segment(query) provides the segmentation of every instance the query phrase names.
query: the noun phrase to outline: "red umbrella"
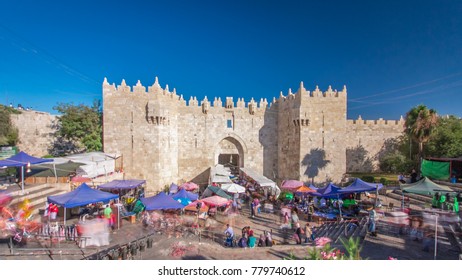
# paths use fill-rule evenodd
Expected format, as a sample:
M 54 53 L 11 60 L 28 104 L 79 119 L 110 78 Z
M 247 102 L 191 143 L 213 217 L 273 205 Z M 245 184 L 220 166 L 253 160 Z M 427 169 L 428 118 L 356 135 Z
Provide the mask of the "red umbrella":
M 180 187 L 180 189 L 184 189 L 183 188 L 188 191 L 191 191 L 199 189 L 199 186 L 196 184 L 192 182 L 186 182 L 188 183 L 183 183 Z
M 70 180 L 73 182 L 82 183 L 90 182 L 92 180 L 89 178 L 78 176 L 74 177 Z
M 282 186 L 281 188 L 289 190 L 295 190 L 305 185 L 304 184 L 304 183 L 300 181 L 296 180 L 285 180 L 284 182 L 283 180 Z

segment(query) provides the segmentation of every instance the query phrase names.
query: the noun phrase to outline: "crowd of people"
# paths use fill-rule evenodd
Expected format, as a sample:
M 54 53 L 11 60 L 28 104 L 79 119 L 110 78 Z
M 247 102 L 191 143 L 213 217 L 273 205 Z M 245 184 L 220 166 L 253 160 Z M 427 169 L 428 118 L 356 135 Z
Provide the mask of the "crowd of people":
M 228 247 L 251 248 L 258 247 L 269 247 L 273 246 L 273 240 L 271 231 L 264 231 L 260 235 L 258 240 L 254 232 L 249 225 L 242 228 L 241 237 L 238 239 L 236 239 L 233 229 L 228 223 L 224 232 L 225 236 L 225 246 Z

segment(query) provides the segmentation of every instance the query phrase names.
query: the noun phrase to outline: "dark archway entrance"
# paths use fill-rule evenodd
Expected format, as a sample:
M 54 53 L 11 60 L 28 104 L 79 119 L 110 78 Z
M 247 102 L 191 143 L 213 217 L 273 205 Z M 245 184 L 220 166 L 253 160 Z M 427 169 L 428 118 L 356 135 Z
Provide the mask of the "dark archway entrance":
M 226 167 L 230 167 L 232 172 L 235 174 L 239 174 L 239 168 L 244 166 L 244 153 L 243 148 L 239 141 L 232 137 L 226 137 L 220 141 L 216 149 L 215 154 L 215 164 L 221 164 Z

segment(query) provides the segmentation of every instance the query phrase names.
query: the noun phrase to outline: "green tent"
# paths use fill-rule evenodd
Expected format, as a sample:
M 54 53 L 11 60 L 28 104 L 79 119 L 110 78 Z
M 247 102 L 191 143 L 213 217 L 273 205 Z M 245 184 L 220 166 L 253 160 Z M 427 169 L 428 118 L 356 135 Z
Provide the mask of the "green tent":
M 225 191 L 218 187 L 214 186 L 208 186 L 206 190 L 204 192 L 202 197 L 208 197 L 213 195 L 214 194 L 215 194 L 219 196 L 230 200 L 234 198 L 233 197 L 227 194 Z
M 453 192 L 453 190 L 447 186 L 439 185 L 435 183 L 425 176 L 424 178 L 415 183 L 408 184 L 404 184 L 400 185 L 401 190 L 405 193 L 413 193 L 423 195 L 433 195 L 437 192 L 444 193 L 449 192 Z
M 55 166 L 48 164 L 43 164 L 35 166 L 31 168 L 31 172 L 27 174 L 27 177 L 56 177 L 54 176 L 61 177 L 67 177 L 76 172 L 77 168 L 85 164 L 81 163 L 69 162 L 71 161 L 64 163 L 60 164 L 56 164 Z M 57 174 L 55 174 L 55 169 Z
M 422 162 L 421 166 L 421 170 L 422 176 L 428 177 L 434 179 L 442 180 L 446 180 L 449 179 L 450 175 L 450 162 L 433 161 L 424 159 Z

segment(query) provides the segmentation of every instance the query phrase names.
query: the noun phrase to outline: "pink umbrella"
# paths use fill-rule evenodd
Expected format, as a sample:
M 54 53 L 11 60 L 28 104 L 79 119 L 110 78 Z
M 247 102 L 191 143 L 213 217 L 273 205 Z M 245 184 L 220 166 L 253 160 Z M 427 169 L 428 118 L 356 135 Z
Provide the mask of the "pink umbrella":
M 82 183 L 91 182 L 91 178 L 82 177 L 78 176 L 76 176 L 72 178 L 71 181 L 73 182 Z
M 282 186 L 281 188 L 289 190 L 295 190 L 305 185 L 304 184 L 304 183 L 300 181 L 296 180 L 285 180 L 284 182 L 283 180 Z
M 182 189 L 184 188 L 185 190 L 190 191 L 196 190 L 199 189 L 199 186 L 196 184 L 192 182 L 186 182 L 188 183 L 184 183 L 178 188 Z
M 230 200 L 227 199 L 219 196 L 212 196 L 199 200 L 202 202 L 211 207 L 217 207 L 226 205 L 230 203 Z

